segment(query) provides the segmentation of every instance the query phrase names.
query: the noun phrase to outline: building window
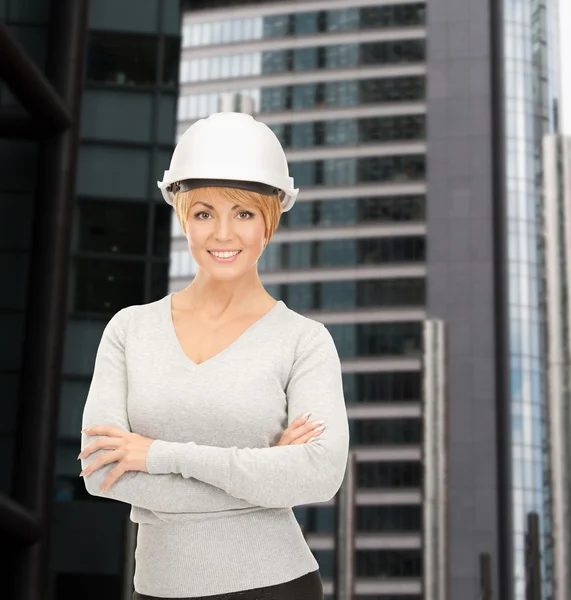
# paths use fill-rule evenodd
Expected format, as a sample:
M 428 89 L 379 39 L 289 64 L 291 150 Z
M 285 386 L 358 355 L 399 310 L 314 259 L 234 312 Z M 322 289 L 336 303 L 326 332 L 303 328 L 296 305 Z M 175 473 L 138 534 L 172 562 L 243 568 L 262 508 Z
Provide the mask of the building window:
M 419 3 L 410 5 L 378 6 L 364 7 L 360 8 L 360 27 L 363 29 L 402 26 L 415 26 L 425 24 L 426 12 L 425 3 Z
M 363 182 L 380 181 L 415 181 L 422 180 L 425 176 L 425 155 L 406 155 L 404 156 L 376 156 L 353 159 L 349 158 L 296 162 L 290 164 L 290 173 L 297 185 L 312 186 L 321 184 L 318 174 L 323 173 L 323 185 L 345 185 Z
M 399 40 L 397 41 L 368 43 L 360 46 L 359 61 L 359 65 L 388 64 L 403 62 L 410 62 L 423 61 L 425 57 L 425 40 Z
M 313 11 L 311 12 L 300 12 L 294 14 L 294 31 L 296 35 L 307 35 L 317 33 L 319 30 L 318 23 L 319 11 Z
M 422 388 L 421 375 L 419 371 L 394 372 L 351 373 L 343 374 L 344 390 L 348 402 L 362 403 L 421 402 Z
M 425 98 L 425 78 L 421 76 L 416 77 L 384 78 L 360 80 L 354 84 L 358 85 L 359 103 L 394 102 L 420 100 Z
M 165 45 L 163 65 L 162 82 L 165 85 L 175 87 L 178 85 L 178 74 L 180 54 L 180 38 L 176 37 L 165 37 Z
M 254 111 L 263 113 L 281 111 L 293 108 L 298 109 L 329 107 L 354 106 L 358 104 L 419 101 L 425 99 L 425 78 L 421 76 L 409 77 L 384 78 L 302 84 L 294 86 L 274 86 L 240 90 L 252 98 Z M 217 109 L 208 109 L 208 106 L 218 106 L 219 93 L 188 94 L 179 98 L 179 119 L 194 119 L 206 116 Z M 190 62 L 182 61 L 180 74 L 181 82 L 196 80 L 199 75 L 198 69 L 193 75 Z M 215 64 L 221 78 L 230 77 L 230 64 L 229 57 L 218 57 Z M 248 59 L 253 58 L 254 64 L 246 68 L 253 68 L 254 73 L 259 73 L 261 68 L 261 53 L 254 53 Z M 200 67 L 196 60 L 191 64 Z
M 420 140 L 425 139 L 425 115 L 408 115 L 406 116 L 384 117 L 373 117 L 358 119 L 339 119 L 335 120 L 280 124 L 272 125 L 272 129 L 284 147 L 309 147 L 325 145 L 353 145 L 357 143 L 385 142 L 396 140 Z
M 293 70 L 297 71 L 304 70 L 314 70 L 320 68 L 318 52 L 319 48 L 313 47 L 307 47 L 305 48 L 298 48 L 293 50 Z
M 148 203 L 136 202 L 123 202 L 116 200 L 80 199 L 78 204 L 79 226 L 79 234 L 78 251 L 83 252 L 92 252 L 122 255 L 137 255 L 144 256 L 146 252 L 146 234 L 148 223 Z
M 356 507 L 357 518 L 356 527 L 357 532 L 361 533 L 378 532 L 413 532 L 422 530 L 422 508 L 418 505 L 393 505 L 365 506 L 361 505 Z
M 403 62 L 415 62 L 424 60 L 425 40 L 405 40 L 401 41 L 375 42 L 360 45 L 354 44 L 287 49 L 254 53 L 238 53 L 219 57 L 203 58 L 186 61 L 181 65 L 180 73 L 182 82 L 242 77 L 251 75 L 250 64 L 261 62 L 261 73 L 270 74 L 294 71 L 332 69 L 343 69 L 380 64 L 391 64 Z M 261 74 L 259 69 L 253 74 Z
M 395 278 L 393 279 L 311 282 L 291 284 L 277 284 L 271 286 L 274 295 L 288 304 L 292 309 L 300 311 L 307 310 L 349 310 L 357 308 L 411 306 L 420 306 L 425 304 L 425 278 Z
M 75 261 L 74 286 L 74 310 L 83 312 L 114 313 L 127 306 L 139 303 L 144 296 L 145 264 L 143 260 L 114 260 L 99 258 L 86 258 L 76 257 Z
M 359 48 L 359 44 L 344 44 L 346 45 L 332 46 L 325 47 L 326 57 L 326 63 L 327 67 L 337 69 L 354 67 L 358 64 Z
M 402 446 L 411 445 L 418 446 L 422 441 L 422 422 L 420 418 L 401 418 L 399 419 L 355 419 L 350 422 L 351 434 L 351 439 L 354 444 L 362 445 L 391 446 L 397 445 Z
M 421 322 L 384 322 L 383 323 L 349 324 L 336 324 L 328 325 L 327 327 L 336 343 L 341 358 L 404 356 L 419 356 L 421 349 Z
M 289 71 L 291 66 L 290 61 L 290 52 L 286 50 L 279 50 L 275 51 L 262 52 L 262 74 L 285 72 L 283 71 Z
M 389 461 L 385 462 L 362 462 L 357 464 L 357 484 L 358 488 L 370 489 L 411 488 L 418 489 L 422 484 L 422 468 L 420 463 L 415 461 Z
M 420 550 L 394 550 L 356 550 L 355 554 L 356 570 L 356 576 L 363 577 L 377 578 L 383 580 L 393 578 L 417 578 L 422 576 L 422 560 Z
M 263 18 L 263 38 L 281 37 L 285 37 L 292 34 L 294 30 L 294 15 L 283 14 L 281 15 L 277 15 L 267 16 Z
M 270 244 L 259 260 L 258 267 L 260 272 L 283 269 L 300 269 L 314 267 L 347 267 L 368 264 L 401 263 L 417 263 L 425 260 L 425 238 L 421 236 L 398 237 L 321 240 L 274 244 Z
M 171 224 L 174 213 L 173 209 L 168 204 L 165 203 L 156 205 L 154 211 L 155 215 L 154 219 L 153 238 L 153 255 L 157 257 L 168 258 L 170 254 L 171 242 Z
M 356 30 L 360 28 L 360 16 L 358 8 L 347 8 L 347 9 L 327 11 L 327 23 L 326 27 L 328 32 L 347 31 Z
M 157 69 L 158 41 L 156 36 L 149 35 L 90 31 L 88 43 L 86 76 L 88 82 L 113 84 L 126 86 L 149 85 L 157 85 Z
M 263 38 L 280 38 L 296 35 L 310 35 L 322 32 L 352 31 L 368 29 L 403 27 L 425 24 L 425 2 L 415 4 L 378 6 L 325 11 L 307 11 L 285 14 L 185 25 L 183 29 L 184 46 L 207 45 L 211 44 L 245 41 Z M 184 12 L 197 10 L 202 3 L 189 3 Z M 212 2 L 208 2 L 208 8 L 212 8 Z
M 322 84 L 304 84 L 293 86 L 290 92 L 292 95 L 292 108 L 297 109 L 310 109 L 315 107 L 317 103 L 317 93 L 318 87 Z M 268 104 L 264 102 L 264 89 L 262 95 L 262 112 L 267 109 L 268 113 L 272 109 Z

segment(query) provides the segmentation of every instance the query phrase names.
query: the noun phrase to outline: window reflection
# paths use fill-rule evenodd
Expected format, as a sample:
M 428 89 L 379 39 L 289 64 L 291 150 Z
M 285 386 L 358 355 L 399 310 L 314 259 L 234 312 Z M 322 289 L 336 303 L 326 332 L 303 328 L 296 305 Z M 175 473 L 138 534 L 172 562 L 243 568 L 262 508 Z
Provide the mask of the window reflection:
M 305 186 L 313 186 L 322 183 L 326 185 L 338 185 L 377 181 L 415 181 L 422 180 L 425 176 L 425 155 L 407 155 L 403 156 L 374 156 L 370 157 L 292 162 L 290 166 L 290 175 L 294 178 L 296 185 Z
M 368 238 L 306 241 L 290 243 L 270 244 L 260 258 L 258 264 L 259 272 L 272 270 L 294 268 L 355 266 L 362 264 L 403 263 L 413 263 L 425 261 L 425 238 L 421 236 L 407 236 L 404 237 Z
M 181 79 L 182 83 L 189 81 L 203 81 L 216 79 L 244 77 L 250 75 L 248 65 L 261 59 L 261 71 L 254 74 L 274 74 L 292 71 L 350 68 L 380 64 L 392 64 L 404 62 L 416 62 L 424 60 L 425 40 L 400 40 L 398 41 L 378 42 L 332 46 L 312 47 L 235 54 L 219 57 L 211 57 L 186 60 L 181 68 L 181 76 L 184 77 L 188 72 L 189 65 L 191 74 L 198 72 L 198 79 Z M 218 71 L 217 64 L 226 59 L 230 64 L 228 69 L 221 69 L 218 78 L 213 75 Z
M 359 143 L 368 143 L 401 140 L 425 139 L 425 115 L 409 115 L 405 116 L 385 117 L 370 117 L 358 119 L 345 119 L 296 123 L 278 124 L 270 125 L 272 129 L 284 147 L 309 147 L 325 145 L 353 145 Z
M 348 324 L 332 324 L 327 327 L 336 343 L 341 358 L 397 356 L 418 356 L 421 349 L 421 324 L 417 322 L 390 322 L 386 323 Z
M 327 14 L 327 31 L 333 32 L 338 31 L 347 31 L 356 30 L 361 27 L 360 18 L 360 12 L 359 8 L 347 8 L 342 10 L 330 11 Z M 365 28 L 365 23 L 363 23 L 362 28 Z
M 324 11 L 305 11 L 292 14 L 272 15 L 229 20 L 218 22 L 187 24 L 183 25 L 183 38 L 184 46 L 192 46 L 245 41 L 266 38 L 280 38 L 295 35 L 313 35 L 320 32 L 350 31 L 394 27 L 422 26 L 425 22 L 425 3 L 414 3 L 416 4 L 377 6 Z M 197 10 L 201 3 L 190 3 L 185 11 Z
M 294 30 L 296 34 L 311 34 L 319 31 L 319 25 L 321 21 L 319 17 L 320 12 L 316 11 L 304 12 L 294 14 Z
M 294 310 L 300 311 L 309 310 L 347 310 L 359 308 L 410 306 L 421 306 L 425 304 L 426 286 L 426 280 L 422 277 L 406 277 L 395 279 L 362 280 L 348 281 L 321 281 L 304 283 L 276 284 L 265 287 L 271 295 L 282 300 Z
M 422 306 L 425 301 L 425 278 L 396 278 L 392 279 L 312 282 L 291 284 L 274 284 L 272 288 L 274 297 L 281 299 L 295 311 L 312 310 L 348 310 L 359 308 L 410 306 Z
M 415 101 L 425 99 L 425 78 L 418 76 L 314 83 L 289 86 L 273 86 L 240 90 L 240 93 L 251 97 L 255 112 L 273 112 L 297 108 L 305 108 L 354 106 L 360 104 Z M 210 105 L 218 106 L 220 93 L 190 94 L 179 97 L 178 120 L 190 120 L 208 116 Z M 227 57 L 219 57 L 216 68 L 221 78 L 228 77 L 230 65 Z M 193 80 L 197 74 L 181 63 L 181 82 Z M 255 61 L 254 74 L 259 73 L 262 65 L 258 62 L 262 59 L 258 53 L 249 58 Z
M 276 15 L 263 17 L 263 38 L 281 37 L 285 37 L 292 34 L 294 30 L 293 23 L 293 15 L 288 14 Z

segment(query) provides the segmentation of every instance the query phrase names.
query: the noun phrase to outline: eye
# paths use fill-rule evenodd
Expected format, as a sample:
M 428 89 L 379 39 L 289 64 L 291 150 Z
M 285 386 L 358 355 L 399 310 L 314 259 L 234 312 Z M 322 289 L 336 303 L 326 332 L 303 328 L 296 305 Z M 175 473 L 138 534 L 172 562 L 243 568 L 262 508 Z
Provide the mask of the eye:
M 199 220 L 207 220 L 201 218 L 201 215 L 208 215 L 210 214 L 206 211 L 201 211 L 194 214 L 194 217 L 198 219 Z M 241 215 L 244 214 L 248 215 L 248 217 L 254 217 L 253 213 L 249 211 L 241 211 L 237 214 Z M 240 219 L 243 220 L 245 219 Z

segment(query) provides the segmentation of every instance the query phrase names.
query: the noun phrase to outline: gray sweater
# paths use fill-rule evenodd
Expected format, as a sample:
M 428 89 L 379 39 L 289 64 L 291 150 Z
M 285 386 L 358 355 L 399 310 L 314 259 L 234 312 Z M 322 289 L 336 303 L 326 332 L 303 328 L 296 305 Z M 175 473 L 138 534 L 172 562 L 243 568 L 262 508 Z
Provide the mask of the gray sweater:
M 177 339 L 171 315 L 171 294 L 149 304 L 129 306 L 117 312 L 106 325 L 96 355 L 94 371 L 84 410 L 82 429 L 94 425 L 111 425 L 154 439 L 147 456 L 147 472 L 128 471 L 103 494 L 99 489 L 116 463 L 107 465 L 84 477 L 88 493 L 132 504 L 130 519 L 138 524 L 134 586 L 138 593 L 169 598 L 205 596 L 280 584 L 319 568 L 293 512 L 293 506 L 329 501 L 337 494 L 345 474 L 349 445 L 349 428 L 343 392 L 340 361 L 332 336 L 323 324 L 291 310 L 282 300 L 219 354 L 199 365 L 188 358 Z M 309 421 L 325 420 L 325 430 L 310 444 L 276 446 L 284 430 L 296 418 L 310 410 Z M 84 468 L 106 450 L 99 450 L 80 462 Z M 82 434 L 81 449 L 99 438 Z

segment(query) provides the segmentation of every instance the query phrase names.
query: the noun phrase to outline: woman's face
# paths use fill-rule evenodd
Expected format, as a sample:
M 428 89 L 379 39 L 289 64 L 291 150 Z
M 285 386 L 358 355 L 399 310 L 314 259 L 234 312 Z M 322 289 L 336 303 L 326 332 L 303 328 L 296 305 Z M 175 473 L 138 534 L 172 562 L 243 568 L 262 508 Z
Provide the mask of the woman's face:
M 190 251 L 198 266 L 216 279 L 233 279 L 255 267 L 259 258 L 263 251 L 265 242 L 265 226 L 262 213 L 259 209 L 236 206 L 238 203 L 219 196 L 215 193 L 209 193 L 195 201 L 190 210 L 186 225 L 186 233 Z M 235 258 L 218 260 L 210 251 L 236 251 L 240 251 Z

